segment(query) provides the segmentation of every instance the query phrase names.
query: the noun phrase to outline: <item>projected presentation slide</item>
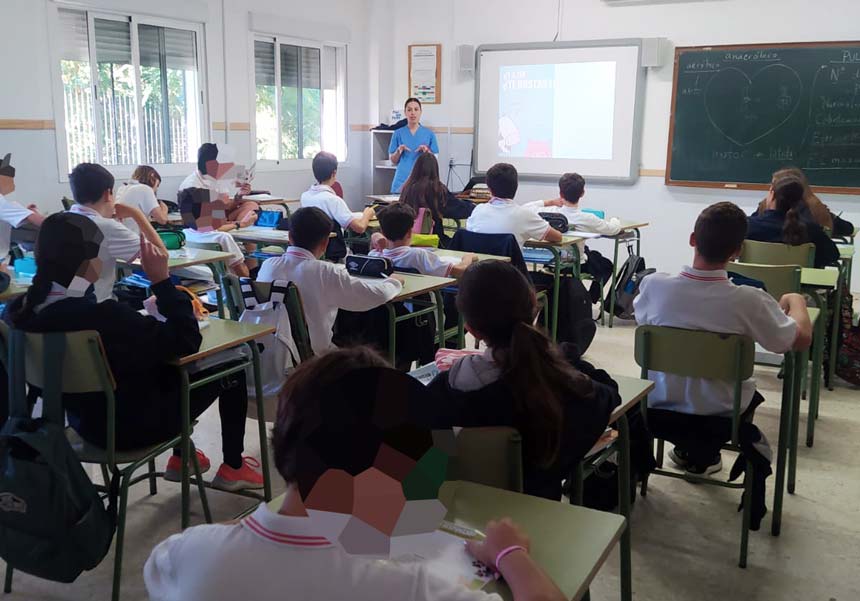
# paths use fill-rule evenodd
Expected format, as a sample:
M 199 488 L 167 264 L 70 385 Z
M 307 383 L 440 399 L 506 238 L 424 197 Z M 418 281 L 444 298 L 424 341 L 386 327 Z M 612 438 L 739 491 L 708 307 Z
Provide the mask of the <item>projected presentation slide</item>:
M 499 68 L 498 127 L 498 157 L 609 160 L 613 158 L 613 128 L 615 112 L 616 82 L 616 61 L 552 64 L 504 65 Z

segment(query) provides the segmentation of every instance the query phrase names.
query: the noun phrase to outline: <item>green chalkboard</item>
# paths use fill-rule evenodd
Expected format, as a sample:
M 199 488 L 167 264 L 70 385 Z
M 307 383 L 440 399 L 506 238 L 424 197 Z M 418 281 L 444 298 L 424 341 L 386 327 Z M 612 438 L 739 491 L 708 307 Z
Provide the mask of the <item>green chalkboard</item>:
M 789 165 L 803 168 L 812 184 L 823 191 L 860 193 L 860 42 L 843 42 L 676 48 L 672 112 L 666 178 L 666 184 L 700 186 L 756 188 L 769 184 L 773 172 Z

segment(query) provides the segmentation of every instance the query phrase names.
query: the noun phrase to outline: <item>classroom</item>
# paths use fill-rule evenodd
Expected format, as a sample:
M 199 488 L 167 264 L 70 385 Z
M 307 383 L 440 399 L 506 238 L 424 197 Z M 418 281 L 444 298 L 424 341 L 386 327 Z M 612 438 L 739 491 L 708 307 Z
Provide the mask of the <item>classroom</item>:
M 860 598 L 860 303 L 860 262 L 853 264 L 860 211 L 860 5 L 852 0 L 446 0 L 427 5 L 376 0 L 0 0 L 0 599 L 21 600 L 415 599 L 848 601 Z

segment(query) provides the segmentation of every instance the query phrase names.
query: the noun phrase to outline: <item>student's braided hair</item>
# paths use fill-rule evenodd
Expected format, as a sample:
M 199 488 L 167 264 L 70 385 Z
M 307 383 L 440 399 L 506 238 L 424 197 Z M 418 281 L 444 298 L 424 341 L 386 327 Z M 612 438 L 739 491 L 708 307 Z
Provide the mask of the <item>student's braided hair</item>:
M 492 350 L 494 359 L 501 369 L 503 381 L 510 387 L 514 400 L 514 417 L 517 428 L 523 436 L 525 451 L 530 460 L 542 467 L 548 467 L 556 460 L 561 446 L 565 403 L 572 398 L 584 398 L 593 395 L 593 387 L 590 379 L 567 363 L 553 342 L 533 325 L 537 307 L 534 289 L 525 276 L 506 261 L 482 261 L 469 267 L 460 280 L 456 304 L 470 330 L 480 335 Z
M 97 225 L 87 217 L 73 213 L 61 212 L 47 217 L 40 228 L 35 248 L 37 271 L 32 283 L 26 294 L 18 299 L 9 307 L 8 315 L 13 325 L 20 326 L 32 317 L 35 308 L 44 303 L 54 282 L 67 287 L 79 271 L 82 264 L 98 256 L 103 234 Z

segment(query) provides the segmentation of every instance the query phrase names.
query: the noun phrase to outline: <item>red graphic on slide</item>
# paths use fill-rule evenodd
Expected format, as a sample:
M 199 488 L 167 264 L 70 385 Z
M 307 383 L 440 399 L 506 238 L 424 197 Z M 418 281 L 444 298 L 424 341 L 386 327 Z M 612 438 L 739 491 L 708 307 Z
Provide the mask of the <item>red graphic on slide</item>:
M 524 157 L 528 158 L 551 158 L 551 142 L 544 140 L 529 140 L 527 146 Z

